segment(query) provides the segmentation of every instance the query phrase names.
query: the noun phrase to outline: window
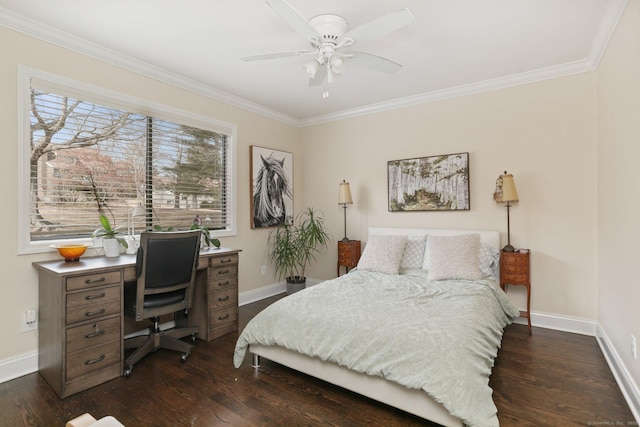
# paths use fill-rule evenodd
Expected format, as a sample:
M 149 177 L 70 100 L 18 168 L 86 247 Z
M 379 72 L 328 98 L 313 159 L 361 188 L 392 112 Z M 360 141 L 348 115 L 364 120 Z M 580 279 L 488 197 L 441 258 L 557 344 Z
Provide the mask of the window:
M 22 150 L 21 168 L 20 235 L 20 253 L 37 252 L 58 241 L 88 239 L 99 224 L 99 213 L 105 214 L 122 232 L 172 228 L 178 230 L 188 229 L 195 220 L 208 227 L 214 237 L 235 235 L 235 126 L 161 106 L 149 107 L 149 103 L 49 76 L 30 69 L 23 69 L 21 86 L 29 100 L 21 107 L 23 130 L 20 141 L 29 147 Z

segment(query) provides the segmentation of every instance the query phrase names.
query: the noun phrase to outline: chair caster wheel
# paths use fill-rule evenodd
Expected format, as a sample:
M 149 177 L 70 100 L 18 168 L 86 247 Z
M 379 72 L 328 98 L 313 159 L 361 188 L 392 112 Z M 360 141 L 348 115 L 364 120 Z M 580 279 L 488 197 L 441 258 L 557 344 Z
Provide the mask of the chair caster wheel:
M 129 367 L 124 369 L 123 374 L 124 377 L 130 377 L 130 376 L 132 372 L 132 367 Z
M 180 359 L 182 363 L 186 362 L 190 354 L 191 353 L 184 353 L 181 357 Z
M 191 337 L 192 344 L 193 343 L 197 342 L 196 341 L 196 334 L 192 334 Z

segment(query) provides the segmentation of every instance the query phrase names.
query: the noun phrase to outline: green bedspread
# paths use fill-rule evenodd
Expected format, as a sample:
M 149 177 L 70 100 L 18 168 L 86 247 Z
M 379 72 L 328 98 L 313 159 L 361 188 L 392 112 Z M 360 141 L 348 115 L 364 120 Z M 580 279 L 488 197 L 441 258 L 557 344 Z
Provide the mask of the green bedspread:
M 500 345 L 504 328 L 518 315 L 518 311 L 493 281 L 428 281 L 424 270 L 412 270 L 398 276 L 356 270 L 337 279 L 327 281 L 277 301 L 252 319 L 239 337 L 234 354 L 234 366 L 240 367 L 249 344 L 280 346 L 303 354 L 339 364 L 356 371 L 381 377 L 409 388 L 424 390 L 452 414 L 471 426 L 498 426 L 497 411 L 492 399 L 492 390 L 488 385 L 492 367 Z

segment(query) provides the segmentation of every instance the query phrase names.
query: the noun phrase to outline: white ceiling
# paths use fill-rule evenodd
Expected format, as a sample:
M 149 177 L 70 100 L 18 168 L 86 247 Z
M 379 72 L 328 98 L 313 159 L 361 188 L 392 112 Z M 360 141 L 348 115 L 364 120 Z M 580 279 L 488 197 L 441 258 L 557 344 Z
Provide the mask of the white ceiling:
M 358 50 L 388 58 L 404 66 L 398 73 L 391 75 L 356 67 L 348 68 L 336 83 L 330 84 L 330 98 L 322 99 L 323 86 L 309 87 L 307 75 L 302 65 L 309 57 L 300 57 L 248 62 L 239 59 L 244 56 L 271 52 L 309 49 L 308 43 L 262 0 L 54 0 L 0 0 L 0 24 L 109 61 L 239 106 L 300 126 L 358 114 L 534 81 L 594 69 L 628 0 L 327 0 L 319 1 L 287 0 L 307 19 L 330 12 L 344 17 L 351 28 L 406 7 L 416 18 L 410 25 L 378 40 L 358 46 Z

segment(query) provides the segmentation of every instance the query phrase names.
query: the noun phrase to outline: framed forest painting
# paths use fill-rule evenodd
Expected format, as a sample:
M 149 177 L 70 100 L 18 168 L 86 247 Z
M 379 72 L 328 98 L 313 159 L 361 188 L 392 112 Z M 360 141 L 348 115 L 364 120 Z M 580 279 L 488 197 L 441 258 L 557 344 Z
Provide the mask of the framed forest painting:
M 259 228 L 276 226 L 292 222 L 293 216 L 293 154 L 287 152 L 251 145 L 250 149 L 251 193 L 251 228 Z
M 400 211 L 433 211 L 470 210 L 469 171 L 469 153 L 464 153 L 451 154 L 389 161 L 387 166 L 388 172 L 388 209 L 393 212 Z

